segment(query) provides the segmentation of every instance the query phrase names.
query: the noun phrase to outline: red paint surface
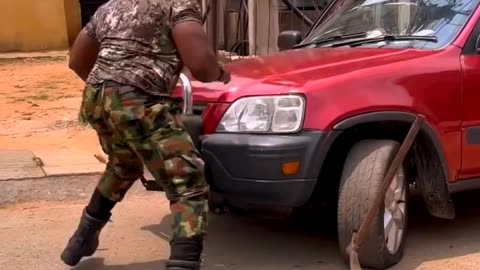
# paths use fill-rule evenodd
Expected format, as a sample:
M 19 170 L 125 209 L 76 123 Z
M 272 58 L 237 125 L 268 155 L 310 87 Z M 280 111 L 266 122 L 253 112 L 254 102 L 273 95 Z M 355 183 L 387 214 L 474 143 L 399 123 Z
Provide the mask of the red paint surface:
M 220 103 L 216 105 L 211 104 L 204 114 L 206 133 L 212 133 L 230 103 L 241 97 L 261 95 L 273 95 L 285 93 L 303 93 L 307 100 L 306 115 L 304 128 L 328 131 L 341 120 L 363 113 L 378 111 L 403 111 L 423 114 L 440 142 L 448 165 L 449 180 L 453 182 L 460 178 L 480 176 L 480 145 L 466 145 L 462 139 L 464 135 L 462 128 L 470 126 L 480 126 L 480 55 L 462 56 L 462 48 L 480 16 L 479 8 L 468 23 L 450 46 L 438 51 L 415 50 L 356 48 L 343 47 L 339 48 L 319 48 L 292 50 L 260 58 L 244 60 L 230 64 L 226 67 L 232 72 L 232 82 L 226 86 L 220 83 L 203 84 L 193 81 L 194 93 L 194 102 Z

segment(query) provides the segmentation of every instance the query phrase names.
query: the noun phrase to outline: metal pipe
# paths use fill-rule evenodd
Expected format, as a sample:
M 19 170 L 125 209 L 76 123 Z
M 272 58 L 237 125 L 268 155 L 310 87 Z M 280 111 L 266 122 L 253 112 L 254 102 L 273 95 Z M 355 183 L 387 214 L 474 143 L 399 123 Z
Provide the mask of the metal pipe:
M 288 0 L 282 0 L 282 1 L 288 8 L 293 10 L 293 11 L 299 18 L 303 20 L 303 21 L 308 27 L 312 27 L 313 26 L 313 22 L 300 10 Z
M 183 105 L 182 111 L 184 115 L 185 114 L 190 115 L 188 114 L 193 114 L 193 104 L 192 91 L 192 87 L 190 79 L 183 73 L 180 73 L 180 77 L 179 78 L 182 85 Z

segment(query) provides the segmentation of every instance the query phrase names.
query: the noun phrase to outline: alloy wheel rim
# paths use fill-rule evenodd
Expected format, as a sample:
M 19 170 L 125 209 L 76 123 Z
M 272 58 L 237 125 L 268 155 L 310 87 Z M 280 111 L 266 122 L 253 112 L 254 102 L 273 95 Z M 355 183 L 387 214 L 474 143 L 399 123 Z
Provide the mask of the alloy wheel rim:
M 395 254 L 399 249 L 403 240 L 403 236 L 405 232 L 406 222 L 406 200 L 407 192 L 405 182 L 405 176 L 401 168 L 394 178 L 386 193 L 385 198 L 384 223 L 384 230 L 385 242 L 387 249 L 390 254 Z

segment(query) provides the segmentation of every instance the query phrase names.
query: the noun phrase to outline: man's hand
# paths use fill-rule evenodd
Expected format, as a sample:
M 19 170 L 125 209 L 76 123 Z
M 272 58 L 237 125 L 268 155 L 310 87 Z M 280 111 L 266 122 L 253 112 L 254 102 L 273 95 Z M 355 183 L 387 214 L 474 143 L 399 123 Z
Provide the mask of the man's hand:
M 219 81 L 225 83 L 223 84 L 227 84 L 229 83 L 231 79 L 231 75 L 229 71 L 226 70 L 221 67 L 221 74 L 219 79 L 217 80 Z
M 229 71 L 227 70 L 223 70 L 223 74 L 222 72 L 220 76 L 217 81 L 225 83 L 223 84 L 228 84 L 231 80 L 231 75 Z M 186 67 L 184 66 L 181 72 L 185 75 L 191 80 L 197 80 L 192 74 L 190 70 Z
M 69 68 L 73 70 L 83 81 L 86 81 L 97 59 L 99 51 L 99 44 L 96 39 L 94 39 L 87 35 L 83 29 L 77 37 L 72 48 L 70 52 L 69 63 Z

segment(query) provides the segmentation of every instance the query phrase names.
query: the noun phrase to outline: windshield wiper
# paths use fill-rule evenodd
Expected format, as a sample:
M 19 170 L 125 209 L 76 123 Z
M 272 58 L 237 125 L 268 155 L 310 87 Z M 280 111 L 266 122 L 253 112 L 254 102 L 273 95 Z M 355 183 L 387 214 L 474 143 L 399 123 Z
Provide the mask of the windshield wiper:
M 375 43 L 383 41 L 416 41 L 414 40 L 433 42 L 438 42 L 438 38 L 435 36 L 425 36 L 405 35 L 384 35 L 382 36 L 369 38 L 359 39 L 348 41 L 340 42 L 333 44 L 332 43 L 332 47 L 336 47 L 343 46 L 347 45 L 352 47 L 357 46 L 368 43 Z
M 342 35 L 338 35 L 332 36 L 325 38 L 317 39 L 307 43 L 301 44 L 299 44 L 293 47 L 294 49 L 299 48 L 306 47 L 312 45 L 319 45 L 325 43 L 339 41 L 348 39 L 353 38 L 359 38 L 367 36 L 367 32 L 356 32 L 358 33 L 354 33 Z

